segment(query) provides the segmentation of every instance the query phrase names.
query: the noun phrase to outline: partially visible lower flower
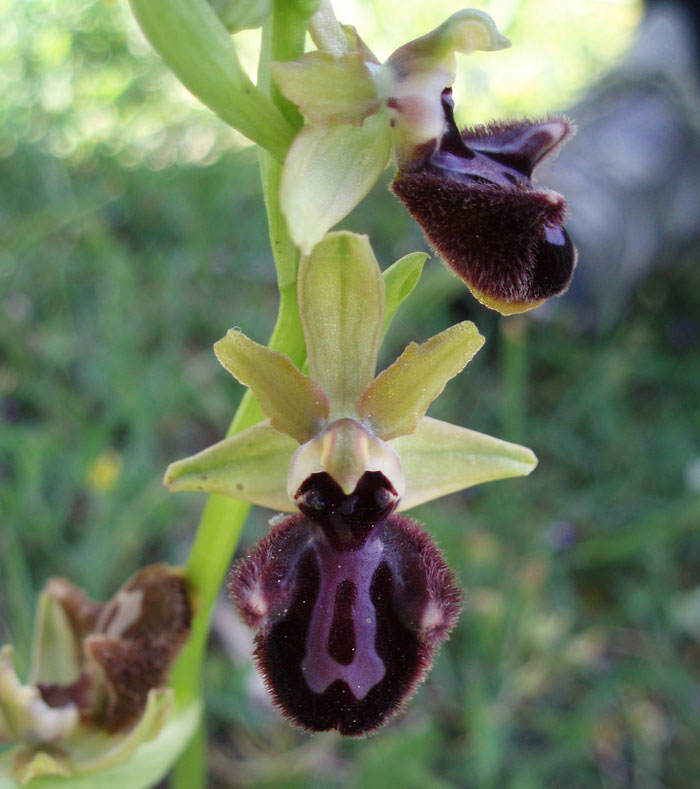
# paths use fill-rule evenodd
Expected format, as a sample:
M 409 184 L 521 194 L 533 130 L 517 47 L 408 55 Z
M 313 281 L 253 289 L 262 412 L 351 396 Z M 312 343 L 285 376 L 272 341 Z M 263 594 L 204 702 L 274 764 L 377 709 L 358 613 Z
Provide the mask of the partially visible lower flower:
M 378 349 L 385 324 L 385 281 L 366 238 L 344 232 L 328 234 L 300 264 L 298 283 L 300 313 L 311 373 L 305 376 L 288 357 L 257 344 L 235 329 L 214 346 L 221 364 L 251 389 L 268 420 L 171 466 L 165 476 L 170 490 L 205 490 L 290 512 L 233 572 L 231 590 L 242 616 L 256 631 L 256 660 L 274 698 L 291 720 L 313 730 L 337 729 L 344 734 L 363 735 L 387 721 L 424 677 L 436 649 L 455 623 L 461 597 L 439 550 L 415 522 L 394 513 L 480 482 L 530 473 L 537 461 L 528 449 L 425 416 L 427 409 L 451 378 L 460 373 L 484 341 L 470 321 L 453 326 L 421 344 L 411 343 L 389 367 L 375 377 Z
M 543 121 L 509 121 L 459 132 L 454 120 L 451 90 L 445 90 L 442 99 L 446 125 L 437 147 L 416 155 L 396 176 L 391 187 L 422 227 L 427 237 L 450 267 L 463 279 L 478 300 L 506 315 L 529 310 L 566 289 L 572 276 L 576 260 L 576 251 L 564 227 L 566 208 L 564 198 L 556 192 L 535 188 L 531 180 L 534 169 L 547 156 L 555 152 L 571 133 L 571 124 L 564 118 L 550 118 Z
M 39 599 L 32 666 L 28 683 L 23 685 L 14 672 L 11 646 L 0 650 L 0 742 L 16 744 L 12 752 L 13 772 L 20 784 L 40 776 L 80 774 L 99 771 L 127 759 L 137 746 L 157 736 L 172 706 L 172 691 L 164 687 L 169 669 L 189 634 L 192 612 L 189 592 L 182 570 L 155 564 L 136 573 L 109 602 L 102 604 L 89 600 L 82 591 L 63 578 L 51 579 Z

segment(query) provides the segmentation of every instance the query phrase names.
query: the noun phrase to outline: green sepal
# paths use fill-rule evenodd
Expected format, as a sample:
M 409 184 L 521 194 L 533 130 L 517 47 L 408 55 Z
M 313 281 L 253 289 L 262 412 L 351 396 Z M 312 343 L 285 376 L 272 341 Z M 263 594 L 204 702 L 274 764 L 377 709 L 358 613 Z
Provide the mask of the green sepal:
M 428 417 L 423 417 L 413 433 L 396 438 L 388 443 L 399 453 L 406 485 L 406 492 L 398 507 L 398 511 L 404 511 L 427 501 L 485 482 L 528 474 L 537 466 L 537 459 L 532 451 L 525 447 Z
M 391 135 L 386 117 L 382 113 L 367 118 L 361 126 L 346 125 L 322 127 L 308 125 L 300 131 L 289 150 L 282 172 L 280 191 L 280 204 L 285 217 L 291 238 L 304 254 L 308 254 L 330 229 L 343 219 L 368 193 L 388 164 L 391 147 Z
M 311 376 L 326 393 L 330 406 L 330 419 L 356 415 L 358 399 L 374 377 L 384 317 L 384 281 L 367 237 L 342 231 L 327 235 L 300 264 L 298 286 L 300 316 L 304 330 Z
M 447 382 L 461 371 L 483 344 L 484 340 L 472 322 L 466 321 L 449 328 L 421 344 L 410 343 L 394 363 L 384 370 L 366 389 L 359 402 L 359 412 L 362 418 L 367 419 L 379 437 L 386 440 L 412 432 L 431 404 L 442 392 Z
M 404 256 L 394 263 L 383 272 L 385 287 L 385 317 L 382 335 L 386 333 L 401 304 L 409 297 L 419 282 L 425 262 L 429 256 L 423 252 L 414 252 Z
M 316 51 L 307 53 L 295 61 L 271 63 L 272 75 L 284 96 L 296 104 L 307 122 L 317 125 L 337 124 L 348 124 L 361 125 L 364 119 L 378 109 L 381 103 L 377 93 L 377 87 L 361 55 L 352 53 L 335 56 L 325 52 Z
M 204 0 L 130 0 L 133 12 L 147 38 L 169 67 L 190 91 L 227 123 L 270 152 L 278 161 L 282 161 L 294 135 L 294 129 L 265 94 L 254 85 L 241 67 L 233 41 L 210 5 Z
M 322 389 L 312 380 L 298 370 L 286 355 L 254 342 L 241 332 L 233 329 L 228 331 L 227 335 L 214 345 L 214 351 L 221 365 L 242 383 L 251 389 L 262 411 L 275 429 L 287 434 L 300 443 L 306 442 L 319 432 L 329 413 L 328 401 Z
M 165 474 L 164 483 L 170 491 L 201 491 L 223 495 L 282 511 L 296 511 L 286 495 L 287 474 L 292 457 L 299 445 L 294 439 L 274 429 L 269 422 L 263 422 L 219 442 L 197 454 L 171 464 Z
M 271 12 L 272 6 L 272 0 L 208 0 L 222 23 L 231 34 L 246 29 L 261 27 Z

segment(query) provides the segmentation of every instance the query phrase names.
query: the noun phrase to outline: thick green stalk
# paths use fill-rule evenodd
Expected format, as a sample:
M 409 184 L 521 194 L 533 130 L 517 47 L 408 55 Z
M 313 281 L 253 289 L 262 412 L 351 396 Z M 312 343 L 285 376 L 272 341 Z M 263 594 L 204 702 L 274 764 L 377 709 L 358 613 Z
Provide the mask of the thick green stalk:
M 172 682 L 178 703 L 187 703 L 201 694 L 201 670 L 213 607 L 237 544 L 250 504 L 212 494 L 207 501 L 195 538 L 187 565 L 188 574 L 197 598 L 197 612 L 193 624 L 193 632 L 173 671 Z M 288 354 L 295 363 L 302 364 L 305 357 L 305 345 L 298 311 L 296 282 L 299 254 L 287 232 L 278 197 L 281 166 L 268 152 L 260 150 L 261 177 L 269 225 L 269 232 L 280 293 L 280 306 L 277 321 L 269 343 L 270 347 Z M 270 96 L 273 102 L 295 127 L 302 122 L 296 113 L 270 85 L 269 64 L 272 59 L 284 60 L 297 57 L 303 52 L 306 21 L 288 0 L 277 0 L 272 14 L 264 29 L 259 72 L 259 89 Z M 176 789 L 194 789 L 205 784 L 205 743 L 201 731 L 195 736 L 200 739 L 186 750 L 174 773 L 173 784 Z M 251 392 L 247 390 L 226 435 L 237 433 L 261 420 L 263 416 Z

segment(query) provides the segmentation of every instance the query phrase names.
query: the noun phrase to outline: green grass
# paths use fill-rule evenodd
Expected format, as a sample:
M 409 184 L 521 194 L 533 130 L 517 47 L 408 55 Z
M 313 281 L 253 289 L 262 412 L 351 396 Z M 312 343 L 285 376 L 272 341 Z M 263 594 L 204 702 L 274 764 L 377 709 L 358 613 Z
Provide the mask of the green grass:
M 530 479 L 499 482 L 454 496 L 416 513 L 439 541 L 467 593 L 461 622 L 405 715 L 368 741 L 298 734 L 261 703 L 243 640 L 233 661 L 220 636 L 213 636 L 206 672 L 212 786 L 301 787 L 543 787 L 693 786 L 700 771 L 700 595 L 700 492 L 688 482 L 700 456 L 700 269 L 692 264 L 654 275 L 632 297 L 615 327 L 601 336 L 530 318 L 502 320 L 481 309 L 435 259 L 392 328 L 385 362 L 410 339 L 423 339 L 461 318 L 474 319 L 488 343 L 463 375 L 451 383 L 431 414 L 530 445 L 541 461 Z M 222 436 L 242 390 L 215 360 L 210 346 L 234 325 L 263 341 L 272 326 L 277 296 L 252 152 L 229 155 L 208 168 L 121 169 L 107 157 L 74 166 L 25 146 L 0 164 L 4 195 L 0 213 L 0 595 L 2 636 L 13 638 L 26 661 L 35 596 L 49 575 L 68 575 L 96 597 L 108 595 L 136 567 L 155 560 L 183 561 L 204 499 L 196 494 L 166 494 L 159 481 L 168 462 L 204 447 Z M 422 245 L 420 234 L 381 185 L 346 225 L 371 235 L 382 265 Z M 258 509 L 244 532 L 242 551 L 264 532 L 267 514 Z

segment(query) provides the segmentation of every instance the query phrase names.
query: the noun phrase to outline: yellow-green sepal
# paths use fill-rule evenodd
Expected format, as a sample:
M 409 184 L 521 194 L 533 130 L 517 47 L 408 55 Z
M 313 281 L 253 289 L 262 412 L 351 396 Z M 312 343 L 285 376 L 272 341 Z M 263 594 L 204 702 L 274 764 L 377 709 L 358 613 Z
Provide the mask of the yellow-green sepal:
M 365 197 L 388 164 L 391 148 L 391 136 L 387 118 L 381 112 L 367 118 L 361 126 L 346 125 L 322 126 L 307 125 L 299 132 L 289 150 L 283 168 L 280 187 L 280 204 L 292 239 L 304 254 L 309 254 L 314 246 Z
M 313 248 L 312 254 L 301 259 L 298 283 L 299 309 L 306 342 L 311 377 L 319 384 L 328 397 L 331 420 L 356 414 L 359 397 L 373 379 L 384 320 L 385 291 L 383 278 L 367 236 L 343 231 L 329 234 Z
M 428 501 L 481 483 L 529 474 L 537 466 L 537 459 L 531 449 L 428 417 L 423 417 L 412 434 L 401 436 L 389 442 L 400 456 L 407 491 L 397 509 L 403 511 Z
M 252 341 L 240 331 L 232 329 L 214 345 L 214 351 L 221 365 L 242 383 L 251 389 L 262 411 L 270 420 L 274 428 L 289 435 L 299 443 L 306 442 L 319 432 L 329 413 L 328 401 L 322 389 L 312 380 L 297 369 L 288 356 Z
M 431 404 L 440 394 L 448 381 L 462 370 L 483 344 L 484 340 L 473 323 L 466 321 L 449 328 L 421 344 L 410 343 L 394 363 L 384 370 L 368 387 L 359 401 L 359 415 L 369 422 L 378 436 L 386 440 L 412 432 Z
M 361 54 L 352 52 L 337 56 L 326 52 L 314 51 L 305 54 L 295 61 L 277 62 L 271 64 L 272 75 L 284 96 L 297 105 L 307 122 L 315 125 L 362 124 L 365 118 L 377 111 L 381 103 L 375 82 Z
M 246 501 L 276 510 L 295 511 L 286 494 L 287 474 L 292 457 L 299 445 L 294 439 L 274 429 L 269 422 L 263 422 L 228 438 L 188 458 L 172 463 L 166 471 L 164 483 L 170 491 L 201 491 L 218 494 Z

